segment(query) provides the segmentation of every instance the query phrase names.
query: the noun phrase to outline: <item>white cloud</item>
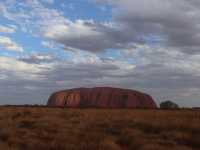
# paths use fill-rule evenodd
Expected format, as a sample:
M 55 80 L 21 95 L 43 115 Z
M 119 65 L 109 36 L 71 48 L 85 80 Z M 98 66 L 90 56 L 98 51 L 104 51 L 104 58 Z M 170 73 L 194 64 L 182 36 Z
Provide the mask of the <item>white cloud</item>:
M 56 57 L 52 55 L 48 54 L 42 54 L 34 52 L 33 53 L 19 57 L 18 59 L 29 64 L 50 64 L 50 63 L 55 61 L 56 59 Z
M 42 2 L 44 2 L 48 4 L 53 4 L 54 2 L 54 0 L 42 0 Z
M 7 50 L 21 52 L 23 51 L 23 48 L 13 41 L 8 37 L 4 36 L 0 36 L 0 47 Z
M 14 33 L 15 32 L 15 28 L 4 26 L 0 25 L 0 33 Z
M 56 47 L 56 46 L 53 42 L 47 41 L 43 41 L 42 40 L 41 45 L 47 48 L 51 48 L 52 49 Z
M 7 85 L 12 84 L 14 91 L 17 86 L 22 86 L 26 89 L 32 89 L 29 87 L 37 87 L 40 91 L 43 97 L 55 90 L 83 86 L 104 86 L 106 85 L 145 90 L 156 97 L 174 99 L 178 97 L 184 99 L 184 103 L 191 104 L 185 100 L 185 96 L 189 96 L 193 99 L 198 98 L 200 86 L 200 70 L 199 42 L 200 36 L 200 20 L 200 3 L 195 0 L 167 0 L 163 2 L 162 0 L 99 0 L 105 4 L 106 2 L 114 6 L 111 21 L 106 23 L 80 19 L 72 21 L 65 17 L 63 12 L 54 8 L 48 8 L 49 4 L 54 3 L 51 0 L 47 2 L 36 0 L 27 0 L 22 3 L 17 3 L 17 1 L 3 6 L 0 4 L 0 13 L 9 20 L 13 21 L 25 31 L 39 35 L 43 40 L 42 45 L 55 50 L 61 49 L 70 50 L 66 53 L 71 55 L 65 59 L 63 55 L 61 60 L 54 57 L 36 54 L 17 59 L 7 58 L 1 58 L 0 64 L 4 65 L 0 67 L 1 74 L 0 79 L 3 85 Z M 20 46 L 7 37 L 0 37 L 0 43 L 1 47 L 6 47 L 15 50 Z M 112 53 L 102 53 L 109 49 L 113 49 Z M 31 78 L 42 79 L 37 81 L 31 82 Z M 56 49 L 55 47 L 60 44 L 63 46 Z M 15 75 L 9 77 L 10 72 Z M 198 100 L 192 104 L 199 104 Z M 101 53 L 89 53 L 91 52 L 103 52 Z M 12 9 L 17 9 L 14 13 Z M 108 58 L 111 54 L 113 58 Z M 29 82 L 26 81 L 29 77 Z
M 59 24 L 51 26 L 48 26 L 46 30 L 45 28 L 44 35 L 46 37 L 51 39 L 60 40 L 58 39 L 62 40 L 62 38 L 69 39 L 74 39 L 87 37 L 92 36 L 98 36 L 100 33 L 94 29 L 96 28 L 92 26 L 87 25 L 95 23 L 93 21 L 89 21 L 77 20 L 74 22 L 67 20 L 67 23 L 63 24 Z
M 41 64 L 32 64 L 22 61 L 21 60 L 9 57 L 0 56 L 0 72 L 3 72 L 6 77 L 7 75 L 7 79 L 11 80 L 13 78 L 17 79 L 15 78 L 30 80 L 37 80 L 42 79 L 43 75 L 41 73 L 46 71 L 47 70 L 51 68 L 50 63 L 49 65 Z

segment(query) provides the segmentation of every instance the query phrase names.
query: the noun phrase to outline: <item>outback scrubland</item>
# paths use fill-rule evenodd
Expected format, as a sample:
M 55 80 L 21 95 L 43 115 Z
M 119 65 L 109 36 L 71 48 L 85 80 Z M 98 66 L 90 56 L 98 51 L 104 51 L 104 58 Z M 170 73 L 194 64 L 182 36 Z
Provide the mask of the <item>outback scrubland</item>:
M 45 108 L 35 107 L 31 108 L 27 107 L 0 107 L 0 150 L 130 150 L 200 150 L 200 111 L 196 110 L 161 110 L 117 109 L 83 109 Z

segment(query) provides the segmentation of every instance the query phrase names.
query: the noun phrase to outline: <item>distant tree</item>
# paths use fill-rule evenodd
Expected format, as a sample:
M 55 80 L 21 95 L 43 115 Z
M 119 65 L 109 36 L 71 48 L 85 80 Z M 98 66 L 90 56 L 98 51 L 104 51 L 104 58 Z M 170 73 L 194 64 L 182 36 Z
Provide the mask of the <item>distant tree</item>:
M 165 101 L 161 103 L 160 104 L 160 108 L 163 109 L 176 109 L 180 107 L 175 103 L 171 101 Z

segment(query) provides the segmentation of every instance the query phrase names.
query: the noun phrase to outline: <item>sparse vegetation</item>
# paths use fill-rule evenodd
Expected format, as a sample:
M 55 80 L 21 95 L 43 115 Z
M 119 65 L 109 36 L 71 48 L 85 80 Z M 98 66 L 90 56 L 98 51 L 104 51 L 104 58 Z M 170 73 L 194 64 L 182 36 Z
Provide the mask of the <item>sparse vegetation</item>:
M 178 104 L 175 103 L 171 101 L 165 101 L 161 103 L 160 106 L 161 109 L 178 109 L 179 108 Z
M 0 149 L 5 150 L 130 150 L 196 150 L 200 150 L 200 111 L 196 110 L 142 110 L 120 109 L 70 109 L 58 108 L 20 107 L 0 107 Z

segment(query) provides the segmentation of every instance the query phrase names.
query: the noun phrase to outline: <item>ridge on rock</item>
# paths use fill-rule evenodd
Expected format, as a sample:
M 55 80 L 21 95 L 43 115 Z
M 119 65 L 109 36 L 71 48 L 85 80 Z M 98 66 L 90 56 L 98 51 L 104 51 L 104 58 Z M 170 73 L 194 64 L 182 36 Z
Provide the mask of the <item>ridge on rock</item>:
M 52 106 L 71 107 L 76 108 L 87 107 L 108 108 L 156 108 L 156 104 L 150 95 L 137 91 L 128 89 L 124 89 L 107 87 L 98 87 L 94 88 L 78 88 L 61 91 L 56 92 L 52 94 L 49 98 L 47 105 L 48 106 Z

